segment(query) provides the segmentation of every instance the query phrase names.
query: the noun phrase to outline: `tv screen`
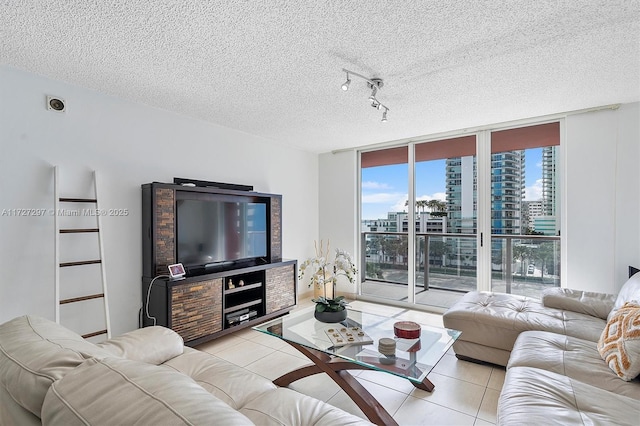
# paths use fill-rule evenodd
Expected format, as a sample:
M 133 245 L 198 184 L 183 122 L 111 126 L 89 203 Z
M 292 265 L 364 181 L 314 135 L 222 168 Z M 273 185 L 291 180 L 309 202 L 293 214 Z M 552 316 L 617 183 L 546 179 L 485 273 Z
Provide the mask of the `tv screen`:
M 222 263 L 253 259 L 267 256 L 267 203 L 248 197 L 223 197 L 219 199 L 177 199 L 176 204 L 176 226 L 177 260 L 188 268 L 209 267 Z

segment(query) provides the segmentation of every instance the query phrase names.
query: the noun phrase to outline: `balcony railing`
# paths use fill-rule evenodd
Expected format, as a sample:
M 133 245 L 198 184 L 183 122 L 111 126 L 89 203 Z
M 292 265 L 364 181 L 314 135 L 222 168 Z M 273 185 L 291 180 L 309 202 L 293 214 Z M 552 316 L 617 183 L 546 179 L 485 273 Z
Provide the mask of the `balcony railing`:
M 491 235 L 492 277 L 492 290 L 538 297 L 546 286 L 560 286 L 560 237 L 533 235 Z M 477 238 L 475 234 L 444 233 L 416 233 L 416 260 L 415 283 L 416 293 L 429 290 L 430 288 L 460 292 L 471 291 L 477 289 Z M 408 281 L 408 235 L 404 232 L 364 232 L 362 238 L 361 281 L 374 281 L 393 284 L 404 288 L 405 294 Z

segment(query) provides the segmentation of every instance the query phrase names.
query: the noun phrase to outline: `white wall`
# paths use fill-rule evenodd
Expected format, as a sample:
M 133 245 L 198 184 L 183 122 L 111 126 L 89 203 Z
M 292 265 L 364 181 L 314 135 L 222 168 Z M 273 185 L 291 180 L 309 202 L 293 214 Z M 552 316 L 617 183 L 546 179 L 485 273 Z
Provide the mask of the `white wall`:
M 622 105 L 618 110 L 607 110 L 571 115 L 566 118 L 564 147 L 567 159 L 566 204 L 567 224 L 564 231 L 567 242 L 566 286 L 586 290 L 616 293 L 626 280 L 628 265 L 640 265 L 640 146 L 640 103 Z M 357 167 L 354 152 L 328 153 L 320 156 L 320 235 L 340 239 L 341 247 L 355 253 L 358 241 L 350 236 L 357 228 L 351 220 L 357 215 Z M 341 204 L 331 203 L 331 199 L 339 200 Z
M 640 197 L 638 193 L 640 156 L 640 103 L 623 105 L 619 110 L 605 110 L 568 116 L 566 122 L 567 139 L 565 149 L 567 160 L 567 218 L 566 235 L 568 244 L 567 253 L 567 286 L 581 289 L 616 293 L 626 280 L 629 265 L 640 265 Z
M 141 184 L 154 181 L 169 182 L 178 177 L 253 185 L 256 191 L 283 194 L 283 257 L 302 258 L 312 254 L 312 241 L 318 238 L 318 156 L 290 148 L 248 134 L 143 105 L 128 102 L 88 90 L 7 67 L 0 67 L 0 210 L 25 208 L 48 209 L 53 207 L 53 164 L 61 167 L 62 195 L 86 195 L 89 182 L 89 170 L 95 169 L 99 172 L 102 208 L 128 209 L 129 215 L 120 217 L 105 217 L 103 223 L 112 328 L 115 335 L 137 328 L 141 294 Z M 0 323 L 27 313 L 54 319 L 54 226 L 52 217 L 18 217 L 5 213 L 0 219 Z M 47 111 L 44 98 L 48 94 L 64 98 L 69 110 L 65 113 Z M 78 255 L 80 244 L 70 244 L 66 256 Z
M 357 184 L 356 179 L 357 159 L 355 151 L 347 151 L 334 154 L 321 154 L 319 160 L 319 183 L 320 187 L 319 200 L 321 214 L 319 220 L 320 238 L 325 241 L 330 241 L 332 251 L 338 248 L 346 250 L 352 255 L 355 263 L 359 264 L 356 251 L 358 235 L 357 210 Z M 356 284 L 350 285 L 347 279 L 340 279 L 337 288 L 339 292 L 356 293 Z

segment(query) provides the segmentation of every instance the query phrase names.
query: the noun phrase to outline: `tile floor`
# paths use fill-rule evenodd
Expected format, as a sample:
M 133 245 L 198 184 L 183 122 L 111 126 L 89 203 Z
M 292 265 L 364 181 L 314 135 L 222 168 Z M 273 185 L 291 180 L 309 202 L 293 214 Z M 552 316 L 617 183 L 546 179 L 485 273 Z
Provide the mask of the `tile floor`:
M 495 425 L 498 398 L 503 384 L 505 373 L 503 368 L 476 364 L 458 360 L 451 349 L 427 377 L 437 386 L 432 393 L 417 389 L 406 380 L 386 373 L 356 370 L 351 372 L 369 392 L 375 397 L 400 425 Z M 249 328 L 199 346 L 198 348 L 272 380 L 287 372 L 308 364 L 309 360 L 282 340 L 253 330 Z M 309 395 L 364 418 L 362 412 L 340 388 L 327 375 L 319 374 L 292 383 L 290 387 L 302 393 Z M 361 309 L 406 320 L 414 320 L 433 325 L 442 326 L 441 315 L 358 301 L 350 303 L 354 309 Z M 300 309 L 310 306 L 312 302 L 301 302 L 296 309 Z

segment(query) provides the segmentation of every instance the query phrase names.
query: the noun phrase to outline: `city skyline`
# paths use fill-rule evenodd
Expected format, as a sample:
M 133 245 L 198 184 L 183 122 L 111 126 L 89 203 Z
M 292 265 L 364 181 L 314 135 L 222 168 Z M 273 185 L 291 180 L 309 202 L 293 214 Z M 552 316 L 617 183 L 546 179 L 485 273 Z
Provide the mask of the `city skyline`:
M 386 218 L 388 212 L 399 212 L 408 211 L 405 203 L 408 198 L 408 164 L 399 164 L 366 168 L 362 169 L 362 220 L 373 220 Z M 443 201 L 447 201 L 445 192 L 446 182 L 445 170 L 446 160 L 442 159 L 416 163 L 416 200 L 423 200 L 437 199 Z M 542 148 L 525 149 L 525 201 L 537 201 L 542 199 Z

